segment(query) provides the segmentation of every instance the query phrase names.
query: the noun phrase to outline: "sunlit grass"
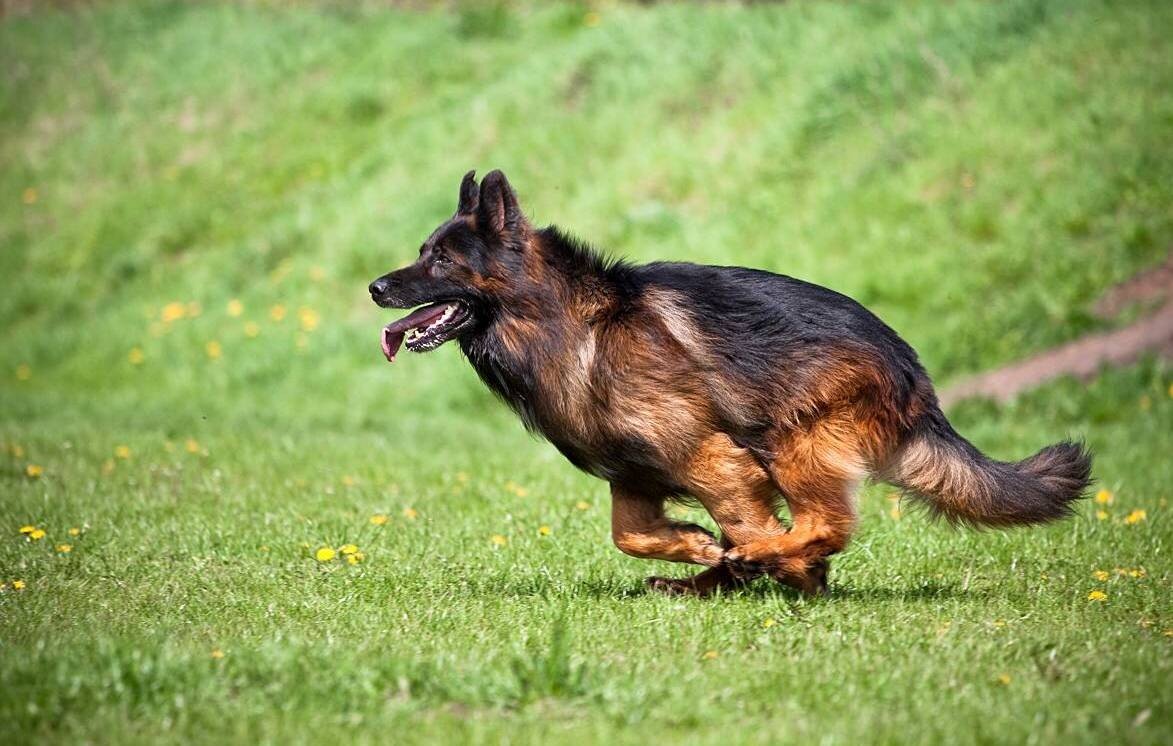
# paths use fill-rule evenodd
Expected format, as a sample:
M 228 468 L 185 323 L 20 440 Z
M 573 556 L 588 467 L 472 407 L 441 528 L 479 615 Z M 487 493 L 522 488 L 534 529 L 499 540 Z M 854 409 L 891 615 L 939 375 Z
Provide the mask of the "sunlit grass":
M 0 741 L 509 742 L 1169 742 L 1172 632 L 1168 557 L 1173 476 L 1173 382 L 1167 367 L 1150 360 L 1085 384 L 1065 379 L 1006 406 L 970 401 L 951 413 L 960 430 L 997 458 L 1018 458 L 1066 436 L 1085 436 L 1096 454 L 1097 491 L 1072 521 L 1033 531 L 970 533 L 930 524 L 883 485 L 865 489 L 858 538 L 833 565 L 830 597 L 806 600 L 762 581 L 745 593 L 701 603 L 645 594 L 642 577 L 693 570 L 630 559 L 610 547 L 606 485 L 576 472 L 490 397 L 453 347 L 384 364 L 376 335 L 386 317 L 365 298 L 367 281 L 412 257 L 421 239 L 452 210 L 461 173 L 503 167 L 537 222 L 554 221 L 620 255 L 753 265 L 821 282 L 865 301 L 917 347 L 932 375 L 944 382 L 1109 325 L 1087 311 L 1102 290 L 1164 256 L 1173 235 L 1173 52 L 1167 3 L 1019 0 L 997 3 L 495 4 L 447 14 L 332 4 L 106 3 L 67 12 L 45 9 L 0 20 L 0 663 Z M 679 516 L 711 525 L 702 513 L 681 507 Z

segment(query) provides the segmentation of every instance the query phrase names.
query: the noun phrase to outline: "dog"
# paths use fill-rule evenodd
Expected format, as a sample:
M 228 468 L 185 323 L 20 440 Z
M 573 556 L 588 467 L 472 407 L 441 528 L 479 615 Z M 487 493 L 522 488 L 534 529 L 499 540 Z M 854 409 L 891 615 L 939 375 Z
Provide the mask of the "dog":
M 950 523 L 1004 528 L 1065 518 L 1090 484 L 1091 456 L 1081 443 L 1063 441 L 1013 464 L 988 458 L 952 428 L 913 349 L 885 324 L 854 300 L 824 287 L 760 270 L 667 262 L 640 265 L 610 260 L 557 228 L 532 226 L 503 172 L 492 171 L 479 186 L 472 171 L 461 180 L 456 213 L 427 237 L 414 264 L 381 276 L 369 285 L 370 296 L 381 308 L 418 309 L 381 330 L 382 353 L 392 362 L 403 344 L 412 352 L 426 352 L 454 339 L 483 382 L 518 414 L 528 429 L 548 439 L 573 465 L 610 483 L 612 541 L 627 555 L 701 565 L 707 569 L 688 579 L 649 577 L 649 588 L 671 594 L 706 595 L 721 589 L 734 589 L 763 574 L 810 595 L 826 591 L 830 556 L 844 549 L 858 522 L 853 492 L 866 477 L 891 483 Z M 719 538 L 698 525 L 671 521 L 664 512 L 667 500 L 699 500 L 721 531 Z M 776 515 L 783 501 L 789 509 L 789 526 Z

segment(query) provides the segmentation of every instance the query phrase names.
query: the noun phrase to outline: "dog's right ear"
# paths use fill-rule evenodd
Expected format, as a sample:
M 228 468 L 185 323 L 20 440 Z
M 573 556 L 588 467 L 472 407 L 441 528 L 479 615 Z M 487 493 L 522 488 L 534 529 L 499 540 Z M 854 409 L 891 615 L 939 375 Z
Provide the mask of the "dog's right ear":
M 457 215 L 471 215 L 475 213 L 477 209 L 479 200 L 479 189 L 475 177 L 475 170 L 471 170 L 465 174 L 460 185 Z
M 502 239 L 524 226 L 524 219 L 517 198 L 505 175 L 498 169 L 487 174 L 481 185 L 477 213 L 477 225 L 479 229 Z

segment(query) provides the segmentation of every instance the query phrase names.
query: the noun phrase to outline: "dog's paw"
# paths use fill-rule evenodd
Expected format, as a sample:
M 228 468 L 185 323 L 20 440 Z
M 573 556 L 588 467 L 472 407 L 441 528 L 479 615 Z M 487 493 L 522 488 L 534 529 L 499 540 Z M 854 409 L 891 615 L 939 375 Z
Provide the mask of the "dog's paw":
M 670 596 L 697 596 L 702 595 L 690 579 L 681 579 L 653 576 L 644 580 L 648 590 Z
M 807 595 L 816 596 L 827 594 L 830 564 L 828 558 L 821 558 L 812 562 L 804 571 L 798 572 L 794 571 L 788 572 L 781 571 L 774 574 L 775 581 L 796 589 Z
M 814 595 L 821 595 L 827 592 L 829 580 L 830 562 L 827 558 L 822 558 L 814 562 L 808 571 L 808 577 L 810 580 L 810 592 Z
M 734 578 L 744 582 L 754 579 L 764 573 L 767 569 L 763 563 L 750 559 L 738 547 L 726 551 L 722 559 L 722 566 L 728 569 Z

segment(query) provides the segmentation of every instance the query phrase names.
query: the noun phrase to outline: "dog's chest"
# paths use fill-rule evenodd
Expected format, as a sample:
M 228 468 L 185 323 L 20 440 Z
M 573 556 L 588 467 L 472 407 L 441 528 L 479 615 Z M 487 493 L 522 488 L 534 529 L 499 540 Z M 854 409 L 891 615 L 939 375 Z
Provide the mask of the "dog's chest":
M 567 345 L 530 346 L 521 354 L 511 354 L 508 348 L 489 337 L 465 351 L 484 383 L 515 410 L 527 428 L 544 436 L 576 467 L 609 482 L 662 493 L 678 490 L 671 476 L 673 447 L 663 442 L 665 438 L 680 440 L 679 422 L 669 422 L 656 412 L 661 409 L 643 398 L 620 395 L 625 383 L 599 362 L 602 355 L 592 334 Z

